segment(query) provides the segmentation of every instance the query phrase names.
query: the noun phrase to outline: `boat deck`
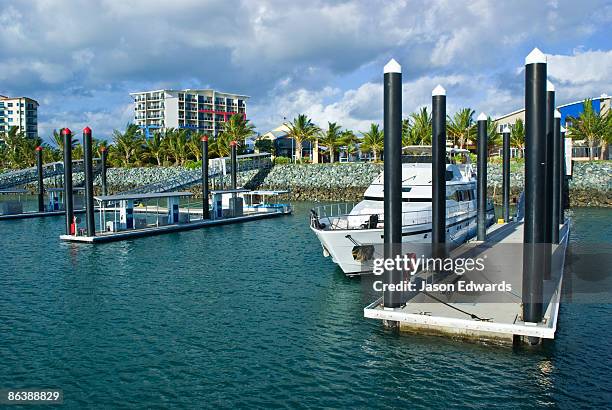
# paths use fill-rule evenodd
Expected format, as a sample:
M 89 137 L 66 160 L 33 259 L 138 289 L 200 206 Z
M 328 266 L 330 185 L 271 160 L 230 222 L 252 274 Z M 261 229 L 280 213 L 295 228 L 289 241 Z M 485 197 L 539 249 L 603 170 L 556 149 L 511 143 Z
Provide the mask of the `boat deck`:
M 404 307 L 393 309 L 383 308 L 381 298 L 364 308 L 364 317 L 399 322 L 400 331 L 442 335 L 463 339 L 512 343 L 515 336 L 526 336 L 553 339 L 556 331 L 566 249 L 569 235 L 569 222 L 562 226 L 560 245 L 552 245 L 553 254 L 550 280 L 544 280 L 543 293 L 544 317 L 541 323 L 526 323 L 521 320 L 522 312 L 522 260 L 523 222 L 512 222 L 507 224 L 490 226 L 486 242 L 472 241 L 457 248 L 451 253 L 450 257 L 475 257 L 487 255 L 486 271 L 471 273 L 462 280 L 483 283 L 499 283 L 503 281 L 511 285 L 511 291 L 493 295 L 485 293 L 467 295 L 465 292 L 450 292 L 446 294 L 423 292 L 414 292 L 409 296 Z M 429 274 L 425 272 L 416 276 L 426 282 Z

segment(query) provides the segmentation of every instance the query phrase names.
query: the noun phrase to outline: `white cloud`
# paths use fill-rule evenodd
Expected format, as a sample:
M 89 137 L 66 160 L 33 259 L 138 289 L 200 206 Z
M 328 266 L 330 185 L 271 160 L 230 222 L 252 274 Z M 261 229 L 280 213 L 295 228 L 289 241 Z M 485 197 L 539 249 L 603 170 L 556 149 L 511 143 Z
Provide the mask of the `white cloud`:
M 561 83 L 582 84 L 590 82 L 607 82 L 612 81 L 612 50 L 602 51 L 598 50 L 590 51 L 577 51 L 572 55 L 547 55 L 548 75 Z
M 371 121 L 381 121 L 382 98 L 377 71 L 374 77 L 371 67 L 381 67 L 393 55 L 404 66 L 404 112 L 429 103 L 431 88 L 441 81 L 449 90 L 449 110 L 467 105 L 491 113 L 504 113 L 522 106 L 521 77 L 511 72 L 533 46 L 556 51 L 558 72 L 551 71 L 562 85 L 560 95 L 583 96 L 610 90 L 610 50 L 579 52 L 566 56 L 573 47 L 593 48 L 591 36 L 609 37 L 612 8 L 605 0 L 583 0 L 579 7 L 567 2 L 497 2 L 475 0 L 468 3 L 448 0 L 427 3 L 408 0 L 332 1 L 289 2 L 281 0 L 235 1 L 201 0 L 103 0 L 96 2 L 49 0 L 22 0 L 0 10 L 0 93 L 28 95 L 41 101 L 53 101 L 40 107 L 40 129 L 49 130 L 56 123 L 98 121 L 103 129 L 122 128 L 127 117 L 120 113 L 130 101 L 130 90 L 165 87 L 210 87 L 252 95 L 249 114 L 261 131 L 299 112 L 306 112 L 319 122 L 336 121 L 350 128 L 361 128 Z
M 367 82 L 354 89 L 341 92 L 337 89 L 326 88 L 315 91 L 303 89 L 287 93 L 273 100 L 283 109 L 283 115 L 289 120 L 302 113 L 306 114 L 321 127 L 325 128 L 328 122 L 338 122 L 342 127 L 359 131 L 367 129 L 372 122 L 382 124 L 383 116 L 383 91 L 381 83 Z M 471 107 L 478 112 L 484 112 L 493 117 L 501 115 L 514 110 L 522 105 L 522 96 L 514 95 L 511 90 L 498 87 L 493 79 L 485 76 L 471 76 L 454 74 L 445 76 L 423 76 L 411 81 L 404 81 L 402 89 L 402 104 L 404 117 L 424 106 L 431 106 L 431 92 L 436 85 L 441 84 L 447 89 L 447 113 L 451 115 L 463 107 Z M 264 108 L 258 107 L 257 117 L 263 120 L 258 125 L 262 132 L 273 128 L 282 123 L 282 116 L 275 116 Z M 337 96 L 333 102 L 324 102 L 331 96 Z

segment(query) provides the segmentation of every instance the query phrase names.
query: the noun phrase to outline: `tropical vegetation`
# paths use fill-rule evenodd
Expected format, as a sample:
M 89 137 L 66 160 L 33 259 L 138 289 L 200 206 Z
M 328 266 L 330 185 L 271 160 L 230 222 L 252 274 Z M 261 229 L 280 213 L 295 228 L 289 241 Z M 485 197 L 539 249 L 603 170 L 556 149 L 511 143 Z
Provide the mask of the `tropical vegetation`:
M 593 159 L 595 147 L 599 146 L 601 150 L 600 153 L 600 158 L 607 158 L 607 150 L 608 144 L 612 143 L 612 116 L 609 110 L 606 116 L 596 112 L 593 106 L 591 99 L 586 99 L 583 103 L 582 111 L 578 117 L 567 117 L 566 122 L 569 136 L 573 139 L 580 140 L 584 140 L 588 147 L 589 159 Z
M 108 149 L 108 161 L 111 166 L 124 167 L 158 165 L 184 165 L 201 160 L 201 138 L 203 134 L 187 129 L 175 129 L 171 128 L 153 133 L 146 139 L 138 125 L 128 124 L 124 131 L 114 130 L 110 142 L 94 139 L 93 150 L 97 153 L 103 145 Z M 33 166 L 35 162 L 35 147 L 43 146 L 43 158 L 45 162 L 61 161 L 63 157 L 64 141 L 59 130 L 54 130 L 49 139 L 51 143 L 46 143 L 40 138 L 30 138 L 19 132 L 17 127 L 11 127 L 8 132 L 0 135 L 0 169 L 15 169 Z M 229 118 L 217 136 L 209 136 L 209 151 L 211 158 L 230 155 L 230 141 L 237 141 L 240 152 L 245 149 L 245 140 L 255 134 L 253 125 L 241 115 L 236 114 Z M 71 141 L 73 159 L 81 159 L 84 155 L 79 137 L 75 135 Z
M 98 152 L 103 145 L 108 149 L 110 165 L 123 167 L 175 165 L 186 166 L 201 160 L 201 134 L 189 129 L 167 129 L 153 133 L 146 139 L 138 125 L 128 124 L 123 131 L 116 130 L 112 133 L 110 142 L 94 139 L 94 151 Z M 321 128 L 305 114 L 300 114 L 291 121 L 284 124 L 287 130 L 287 137 L 294 140 L 294 159 L 301 162 L 304 142 L 308 141 L 319 147 L 319 158 L 333 164 L 342 152 L 350 159 L 360 154 L 377 162 L 383 157 L 384 145 L 384 131 L 379 124 L 371 123 L 366 131 L 353 131 L 336 122 L 329 122 L 325 128 Z M 43 146 L 44 162 L 61 161 L 65 141 L 56 129 L 49 137 L 50 143 L 44 143 L 41 138 L 28 138 L 14 127 L 0 136 L 0 169 L 15 169 L 35 165 L 35 147 Z M 607 156 L 606 148 L 612 141 L 612 115 L 601 115 L 595 111 L 591 100 L 584 100 L 582 112 L 578 117 L 567 117 L 568 137 L 586 141 L 592 158 L 595 147 L 601 147 L 601 157 Z M 209 153 L 211 158 L 228 156 L 230 152 L 230 141 L 237 141 L 240 151 L 245 149 L 245 140 L 256 134 L 253 124 L 237 113 L 223 123 L 221 132 L 216 136 L 209 136 Z M 447 136 L 449 143 L 460 148 L 475 147 L 477 130 L 473 109 L 463 108 L 447 118 Z M 426 106 L 409 115 L 402 122 L 402 142 L 404 146 L 431 144 L 432 126 L 432 117 Z M 517 148 L 520 156 L 525 148 L 525 123 L 519 118 L 511 128 L 511 145 Z M 502 144 L 497 122 L 487 118 L 487 133 L 489 153 L 493 152 Z M 271 140 L 258 139 L 255 145 L 258 150 L 276 154 L 275 144 Z M 72 139 L 73 158 L 82 159 L 82 147 L 78 137 Z

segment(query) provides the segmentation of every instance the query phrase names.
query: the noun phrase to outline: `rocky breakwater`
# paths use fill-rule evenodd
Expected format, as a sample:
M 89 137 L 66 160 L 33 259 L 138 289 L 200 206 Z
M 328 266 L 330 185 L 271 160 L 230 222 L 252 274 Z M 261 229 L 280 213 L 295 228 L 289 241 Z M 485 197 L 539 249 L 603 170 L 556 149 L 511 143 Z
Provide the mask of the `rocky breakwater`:
M 360 201 L 364 192 L 374 179 L 383 169 L 383 163 L 339 163 L 337 164 L 295 164 L 277 165 L 270 169 L 252 170 L 239 173 L 237 185 L 249 188 L 291 190 L 290 194 L 286 195 L 286 199 L 293 200 L 336 201 Z M 612 206 L 612 161 L 591 161 L 587 162 L 575 162 L 573 170 L 573 176 L 569 183 L 571 206 Z M 107 176 L 109 192 L 115 193 L 165 181 L 188 174 L 197 176 L 200 170 L 187 170 L 182 167 L 142 167 L 140 168 L 109 168 Z M 488 166 L 488 184 L 489 196 L 493 197 L 496 203 L 502 203 L 502 185 L 501 164 L 492 162 Z M 511 198 L 517 198 L 524 189 L 524 165 L 514 161 L 511 165 Z M 220 178 L 211 178 L 211 185 L 214 189 L 223 185 L 228 188 L 230 178 L 227 174 L 221 182 Z M 60 178 L 48 178 L 45 182 L 47 186 L 62 185 Z M 202 195 L 198 181 L 188 189 L 197 196 Z M 77 186 L 82 183 L 83 173 L 74 173 L 74 181 Z M 95 181 L 96 191 L 99 190 L 100 179 L 98 175 Z M 28 187 L 35 190 L 35 182 Z
M 569 182 L 570 202 L 570 206 L 604 206 L 608 207 L 612 206 L 612 161 L 589 161 L 587 162 L 575 162 L 574 164 L 572 177 Z
M 339 163 L 337 164 L 296 164 L 276 165 L 265 175 L 258 180 L 253 180 L 252 184 L 264 189 L 287 189 L 291 191 L 288 199 L 295 200 L 338 201 L 357 201 L 361 199 L 365 190 L 383 169 L 383 164 L 377 163 Z
M 572 177 L 569 182 L 570 206 L 583 206 L 606 207 L 612 206 L 612 161 L 585 161 L 583 162 L 574 162 Z M 487 174 L 488 194 L 493 198 L 496 203 L 501 204 L 502 200 L 502 169 L 501 164 L 493 163 L 489 163 Z M 511 165 L 510 180 L 511 190 L 511 198 L 517 198 L 524 189 L 524 167 L 522 163 L 513 162 Z

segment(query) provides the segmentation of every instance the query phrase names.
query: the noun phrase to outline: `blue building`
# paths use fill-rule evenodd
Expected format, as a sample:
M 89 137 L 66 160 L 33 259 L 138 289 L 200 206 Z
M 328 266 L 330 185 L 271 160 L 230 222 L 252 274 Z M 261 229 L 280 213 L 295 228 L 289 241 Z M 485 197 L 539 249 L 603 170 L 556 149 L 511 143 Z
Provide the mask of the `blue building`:
M 570 103 L 561 105 L 557 107 L 561 114 L 561 125 L 567 128 L 569 126 L 568 117 L 577 117 L 582 113 L 584 100 L 581 100 Z M 500 134 L 506 125 L 512 127 L 518 119 L 525 120 L 525 110 L 521 109 L 499 117 L 495 119 L 498 125 L 498 130 Z M 600 115 L 606 115 L 610 112 L 611 106 L 611 97 L 603 93 L 600 97 L 591 98 L 594 111 Z M 574 141 L 573 156 L 579 158 L 584 157 L 588 157 L 588 147 L 580 141 Z M 599 148 L 597 148 L 593 154 L 595 157 L 599 155 Z

